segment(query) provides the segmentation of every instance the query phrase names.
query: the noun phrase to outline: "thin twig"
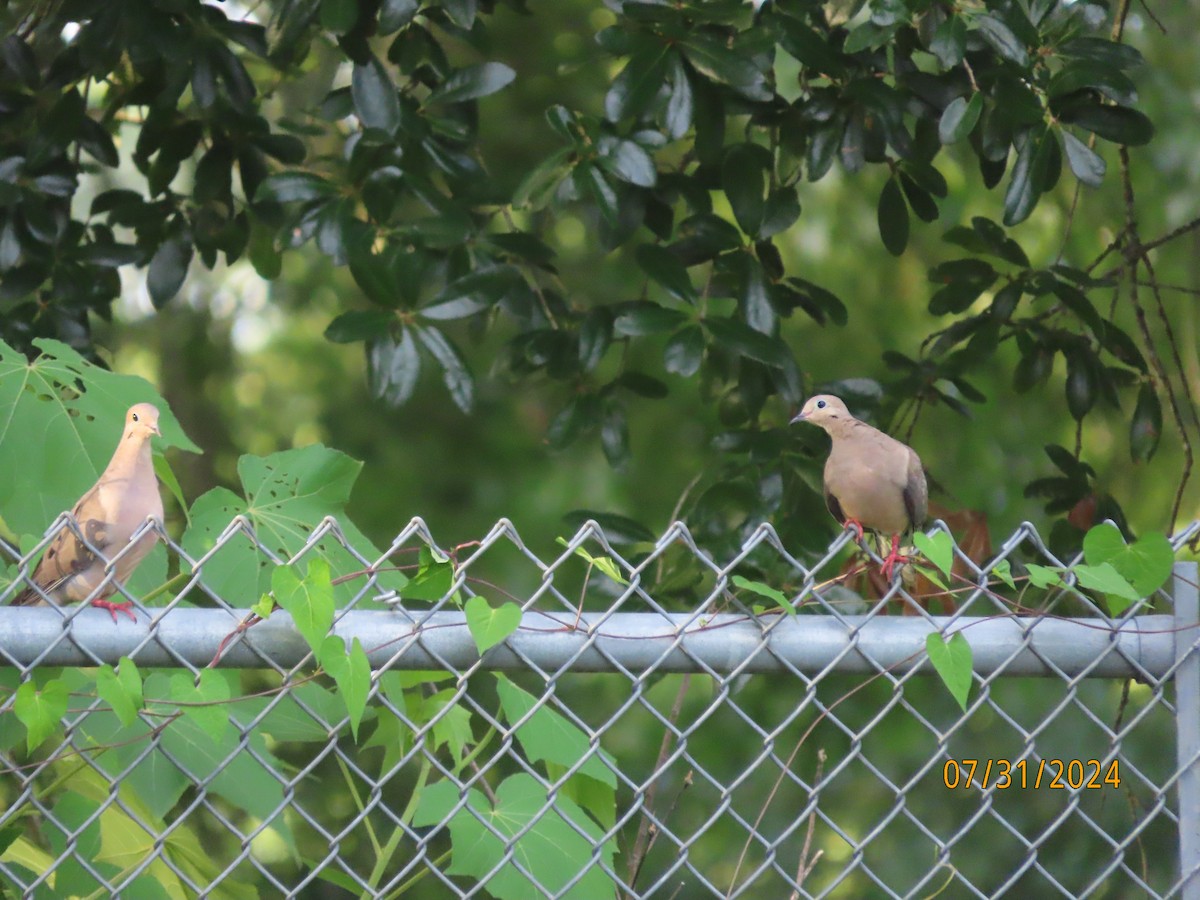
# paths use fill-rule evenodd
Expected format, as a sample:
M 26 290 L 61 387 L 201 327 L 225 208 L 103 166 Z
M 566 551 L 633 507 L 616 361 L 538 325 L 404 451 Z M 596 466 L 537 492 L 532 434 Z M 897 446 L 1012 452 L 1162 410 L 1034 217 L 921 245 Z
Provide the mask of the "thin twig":
M 633 900 L 632 892 L 650 847 L 651 839 L 651 822 L 648 815 L 643 814 L 640 820 L 638 830 L 629 860 L 627 882 L 630 892 L 626 894 L 629 900 Z M 668 724 L 674 727 L 681 713 L 683 702 L 690 684 L 691 673 L 687 673 L 683 676 L 668 718 Z M 659 753 L 654 768 L 654 773 L 659 773 L 664 765 L 673 741 L 674 733 L 671 728 L 666 728 L 661 741 Z M 643 806 L 648 810 L 652 810 L 657 796 L 658 781 L 656 776 L 646 792 Z

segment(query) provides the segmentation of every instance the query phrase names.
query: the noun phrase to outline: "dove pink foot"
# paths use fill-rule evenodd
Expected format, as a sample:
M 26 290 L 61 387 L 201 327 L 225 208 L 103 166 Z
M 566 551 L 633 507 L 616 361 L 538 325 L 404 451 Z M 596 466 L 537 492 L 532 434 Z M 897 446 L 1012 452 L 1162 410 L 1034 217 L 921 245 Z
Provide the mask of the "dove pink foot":
M 891 539 L 891 548 L 881 567 L 881 572 L 888 581 L 891 581 L 896 567 L 898 565 L 909 562 L 910 557 L 899 552 L 900 534 L 894 534 Z
M 134 623 L 137 621 L 135 613 L 132 610 L 133 601 L 115 602 L 100 599 L 92 600 L 91 606 L 107 610 L 112 617 L 114 624 L 118 623 L 118 612 L 128 615 Z

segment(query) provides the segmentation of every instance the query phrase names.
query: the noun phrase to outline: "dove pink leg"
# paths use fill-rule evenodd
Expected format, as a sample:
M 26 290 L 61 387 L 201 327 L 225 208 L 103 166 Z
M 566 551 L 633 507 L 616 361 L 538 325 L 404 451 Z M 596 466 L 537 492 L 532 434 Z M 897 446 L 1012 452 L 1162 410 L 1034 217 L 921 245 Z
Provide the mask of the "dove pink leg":
M 891 536 L 891 548 L 881 567 L 881 572 L 888 581 L 892 579 L 895 568 L 898 564 L 909 562 L 909 557 L 900 553 L 899 548 L 901 535 L 896 534 Z
M 864 529 L 862 524 L 859 520 L 852 518 L 847 518 L 844 523 L 844 527 L 848 527 L 854 532 L 856 541 L 862 542 L 864 535 Z
M 137 621 L 135 613 L 132 610 L 133 601 L 116 602 L 116 603 L 107 600 L 97 599 L 92 601 L 91 606 L 107 610 L 112 617 L 114 624 L 118 622 L 118 612 L 126 614 L 135 622 Z

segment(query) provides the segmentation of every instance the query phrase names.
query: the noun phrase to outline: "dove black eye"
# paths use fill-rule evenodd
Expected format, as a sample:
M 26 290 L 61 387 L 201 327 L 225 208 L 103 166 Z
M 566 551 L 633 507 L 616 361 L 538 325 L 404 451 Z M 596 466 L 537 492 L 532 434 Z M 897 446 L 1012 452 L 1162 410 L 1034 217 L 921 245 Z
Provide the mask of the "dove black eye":
M 816 405 L 818 409 L 823 409 L 827 406 L 826 401 L 820 400 L 822 401 L 818 401 Z
M 132 420 L 136 422 L 136 421 L 140 421 L 139 415 L 135 413 L 133 414 L 132 415 Z

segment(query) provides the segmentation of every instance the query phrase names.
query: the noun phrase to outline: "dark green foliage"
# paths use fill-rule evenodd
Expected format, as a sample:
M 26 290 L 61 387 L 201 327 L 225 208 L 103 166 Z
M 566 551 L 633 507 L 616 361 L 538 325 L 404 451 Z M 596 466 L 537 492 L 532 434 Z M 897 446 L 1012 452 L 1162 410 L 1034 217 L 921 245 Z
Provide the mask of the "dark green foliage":
M 1142 145 L 1154 136 L 1129 74 L 1144 62 L 1137 51 L 1107 39 L 1108 23 L 1092 4 L 998 2 L 979 9 L 880 2 L 851 23 L 833 24 L 822 7 L 799 3 L 626 4 L 596 36 L 596 53 L 614 74 L 597 105 L 575 108 L 557 97 L 544 103 L 547 135 L 542 156 L 517 171 L 490 167 L 480 104 L 505 103 L 521 79 L 521 52 L 499 52 L 489 37 L 497 4 L 280 0 L 256 11 L 262 21 L 236 20 L 240 10 L 189 0 L 157 4 L 78 0 L 23 20 L 8 12 L 0 58 L 0 337 L 28 353 L 36 336 L 56 336 L 90 353 L 93 316 L 108 317 L 120 289 L 118 266 L 142 266 L 155 308 L 173 302 L 194 258 L 208 268 L 246 256 L 266 279 L 279 276 L 286 251 L 308 244 L 349 275 L 344 308 L 325 330 L 330 341 L 363 344 L 374 395 L 397 406 L 411 398 L 422 367 L 439 374 L 456 406 L 471 411 L 477 390 L 463 342 L 497 334 L 498 371 L 559 385 L 564 402 L 548 429 L 554 447 L 594 434 L 615 466 L 630 452 L 626 407 L 665 396 L 671 378 L 695 379 L 725 423 L 756 430 L 769 400 L 793 407 L 813 388 L 781 329 L 797 308 L 819 325 L 845 325 L 851 310 L 828 290 L 803 278 L 780 249 L 802 217 L 800 190 L 839 169 L 878 187 L 877 225 L 884 248 L 900 257 L 949 196 L 941 154 L 971 155 L 986 187 L 1004 184 L 995 215 L 1009 227 L 1026 220 L 1067 170 L 1087 186 L 1105 179 L 1104 143 Z M 886 386 L 889 411 L 905 399 L 943 403 L 961 412 L 984 396 L 968 380 L 1003 340 L 1017 340 L 1014 387 L 1027 392 L 1046 382 L 1058 355 L 1066 361 L 1066 406 L 1077 419 L 1139 385 L 1147 368 L 1132 340 L 1096 312 L 1096 282 L 1036 267 L 1000 224 L 980 218 L 945 235 L 968 254 L 931 270 L 930 313 L 958 317 L 931 338 L 921 359 L 886 358 L 900 380 Z M 645 279 L 638 292 L 583 304 L 559 282 L 555 222 L 566 215 L 586 223 L 589 241 L 634 260 Z M 1154 391 L 1142 384 L 1130 440 L 1134 459 L 1149 459 L 1161 427 L 1161 408 Z M 72 200 L 97 175 L 132 162 L 141 182 L 97 194 L 87 215 Z M 349 77 L 321 94 L 297 103 L 305 61 Z M 988 291 L 995 296 L 989 313 L 966 315 Z

